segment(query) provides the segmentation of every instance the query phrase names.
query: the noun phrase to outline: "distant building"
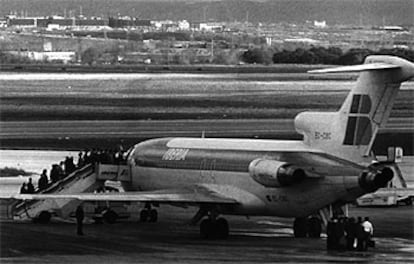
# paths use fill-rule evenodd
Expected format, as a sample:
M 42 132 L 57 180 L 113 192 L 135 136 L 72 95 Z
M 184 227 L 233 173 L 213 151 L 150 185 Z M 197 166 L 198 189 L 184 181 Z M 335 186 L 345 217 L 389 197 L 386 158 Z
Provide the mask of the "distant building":
M 43 51 L 48 52 L 52 51 L 53 50 L 52 43 L 51 41 L 44 41 L 43 44 Z
M 134 18 L 132 17 L 109 17 L 108 24 L 109 27 L 115 28 L 119 28 L 138 27 L 150 27 L 151 25 L 151 20 Z
M 314 26 L 317 28 L 325 28 L 327 25 L 325 20 L 323 21 L 316 21 L 315 19 L 314 24 Z
M 62 52 L 51 52 L 47 51 L 47 52 L 25 51 L 8 51 L 7 53 L 18 57 L 27 58 L 32 61 L 47 62 L 65 63 L 75 62 L 76 57 L 76 53 L 74 51 Z
M 392 31 L 405 31 L 407 30 L 403 27 L 399 26 L 384 26 L 379 28 L 381 29 L 379 30 Z
M 161 21 L 153 21 L 152 24 L 155 28 L 157 30 L 158 30 L 166 32 L 172 32 L 179 31 L 180 29 L 180 23 L 175 21 L 169 20 L 163 20 Z
M 186 30 L 190 30 L 190 23 L 186 20 L 181 20 L 183 21 L 178 21 L 178 25 L 179 29 L 184 31 Z
M 222 32 L 224 29 L 224 23 L 220 22 L 192 22 L 191 25 L 191 29 L 195 31 L 203 31 L 218 32 Z
M 7 19 L 4 18 L 0 18 L 0 28 L 7 27 Z
M 37 20 L 34 18 L 10 18 L 7 20 L 7 24 L 9 27 L 24 28 L 33 28 L 37 27 Z
M 267 46 L 271 46 L 272 44 L 272 37 L 266 37 L 266 44 Z
M 99 18 L 78 18 L 74 17 L 70 18 L 66 18 L 58 16 L 42 17 L 25 17 L 7 16 L 7 24 L 9 27 L 24 28 L 45 28 L 49 30 L 55 30 L 72 28 L 93 27 L 97 29 L 104 27 L 108 24 L 107 20 Z

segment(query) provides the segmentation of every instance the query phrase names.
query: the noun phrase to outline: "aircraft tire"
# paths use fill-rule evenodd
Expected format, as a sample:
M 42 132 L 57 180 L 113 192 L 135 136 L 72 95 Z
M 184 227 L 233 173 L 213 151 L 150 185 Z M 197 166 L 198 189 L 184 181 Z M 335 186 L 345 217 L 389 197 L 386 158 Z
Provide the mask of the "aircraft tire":
M 148 222 L 157 222 L 158 218 L 158 214 L 157 210 L 153 209 L 152 209 L 150 210 L 149 211 L 149 217 Z
M 115 223 L 118 217 L 118 215 L 112 210 L 108 210 L 108 211 L 104 213 L 103 217 L 106 223 L 112 224 Z
M 302 238 L 307 236 L 307 218 L 295 218 L 293 226 L 294 236 L 294 237 L 298 238 Z
M 140 222 L 147 222 L 147 221 L 149 217 L 149 211 L 145 209 L 143 210 L 141 210 L 140 215 Z
M 51 213 L 47 211 L 41 211 L 38 217 L 37 218 L 37 222 L 42 224 L 46 224 L 50 222 L 51 217 Z
M 218 220 L 217 218 L 215 229 L 216 227 L 217 238 L 222 239 L 227 239 L 229 235 L 229 226 L 227 220 L 223 218 L 219 218 Z

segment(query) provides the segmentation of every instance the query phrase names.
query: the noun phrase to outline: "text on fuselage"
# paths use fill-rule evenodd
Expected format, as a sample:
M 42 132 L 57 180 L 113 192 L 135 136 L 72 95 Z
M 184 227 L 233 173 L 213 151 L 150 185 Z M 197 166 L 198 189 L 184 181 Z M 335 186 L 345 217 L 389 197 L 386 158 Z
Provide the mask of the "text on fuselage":
M 185 160 L 186 156 L 189 151 L 189 149 L 173 148 L 171 148 L 167 150 L 162 157 L 162 160 L 174 161 Z
M 314 136 L 315 140 L 330 140 L 331 138 L 331 132 L 321 132 L 315 131 Z

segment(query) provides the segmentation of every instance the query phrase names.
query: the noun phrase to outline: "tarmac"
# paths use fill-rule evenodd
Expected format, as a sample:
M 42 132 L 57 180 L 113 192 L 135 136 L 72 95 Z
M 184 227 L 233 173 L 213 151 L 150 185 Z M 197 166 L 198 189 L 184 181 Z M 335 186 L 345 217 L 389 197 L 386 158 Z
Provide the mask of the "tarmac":
M 376 247 L 366 252 L 346 251 L 326 251 L 326 238 L 315 239 L 307 238 L 293 238 L 291 226 L 292 219 L 269 217 L 256 217 L 226 216 L 230 224 L 230 237 L 226 240 L 205 240 L 200 238 L 198 226 L 191 226 L 187 223 L 195 212 L 195 208 L 184 209 L 162 205 L 159 209 L 159 223 L 138 223 L 136 216 L 113 224 L 100 224 L 88 223 L 84 225 L 85 236 L 76 236 L 76 224 L 72 221 L 53 220 L 50 224 L 35 224 L 30 222 L 4 221 L 0 222 L 0 263 L 287 263 L 414 263 L 414 216 L 412 206 L 405 206 L 389 208 L 350 208 L 350 216 L 370 216 L 374 226 Z

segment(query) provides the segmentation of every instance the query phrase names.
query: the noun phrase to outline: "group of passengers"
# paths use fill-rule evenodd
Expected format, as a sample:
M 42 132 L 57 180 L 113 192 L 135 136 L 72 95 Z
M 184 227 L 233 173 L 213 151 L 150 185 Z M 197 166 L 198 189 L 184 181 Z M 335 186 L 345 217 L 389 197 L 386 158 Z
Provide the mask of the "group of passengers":
M 113 164 L 117 165 L 126 164 L 126 160 L 124 157 L 124 153 L 121 147 L 119 151 L 113 150 L 105 150 L 95 149 L 83 151 L 79 151 L 78 158 L 76 165 L 73 157 L 66 157 L 64 161 L 62 161 L 58 164 L 52 164 L 52 167 L 50 171 L 50 181 L 47 175 L 47 171 L 48 170 L 44 169 L 38 181 L 38 192 L 45 190 L 48 186 L 53 184 L 63 179 L 69 175 L 77 169 L 81 168 L 88 164 L 102 163 L 103 164 Z M 29 178 L 29 181 L 22 184 L 20 191 L 20 193 L 35 193 L 36 191 L 31 178 Z
M 33 184 L 32 182 L 32 178 L 29 178 L 28 182 L 26 183 L 25 181 L 22 185 L 20 189 L 20 193 L 25 194 L 30 194 L 35 193 L 35 189 Z
M 327 226 L 327 250 L 335 250 L 366 251 L 369 246 L 374 246 L 374 241 L 372 240 L 373 232 L 373 226 L 368 217 L 366 217 L 362 221 L 362 217 L 358 217 L 357 220 L 353 217 L 348 218 L 346 217 L 341 217 L 339 218 L 333 217 Z
M 48 178 L 46 169 L 43 170 L 39 178 L 37 186 L 38 187 L 37 191 L 39 192 L 45 189 L 50 185 L 55 183 L 62 179 L 63 179 L 77 169 L 77 167 L 74 163 L 73 157 L 66 157 L 64 161 L 62 161 L 58 164 L 52 164 L 52 167 L 50 171 L 50 177 Z M 28 183 L 23 183 L 20 190 L 20 193 L 27 193 L 31 194 L 36 192 L 31 178 L 29 178 Z
M 88 150 L 84 152 L 80 152 L 79 155 L 78 164 L 78 168 L 81 165 L 98 163 L 105 164 L 113 164 L 117 165 L 126 164 L 126 160 L 124 157 L 124 153 L 121 147 L 121 149 L 117 151 L 118 150 L 105 149 L 107 150 L 96 149 Z

